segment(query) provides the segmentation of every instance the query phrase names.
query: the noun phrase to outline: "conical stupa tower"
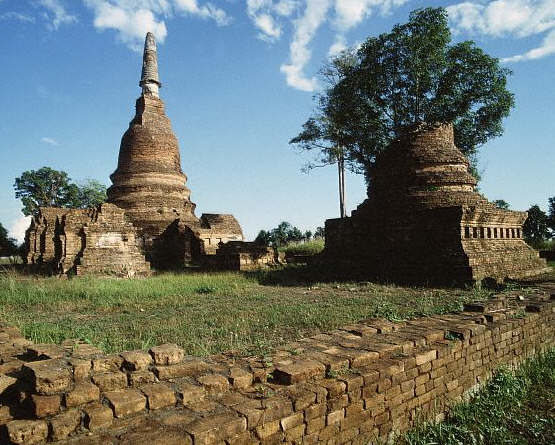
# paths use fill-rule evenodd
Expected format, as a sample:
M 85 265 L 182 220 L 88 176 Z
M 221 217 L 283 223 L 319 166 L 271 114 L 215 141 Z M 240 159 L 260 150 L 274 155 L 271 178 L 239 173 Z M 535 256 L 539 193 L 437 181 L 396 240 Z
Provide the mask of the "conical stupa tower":
M 486 279 L 499 281 L 537 275 L 548 271 L 545 260 L 539 258 L 538 253 L 523 241 L 522 226 L 527 216 L 526 212 L 511 211 L 498 208 L 476 190 L 476 179 L 470 174 L 468 160 L 454 144 L 454 129 L 450 123 L 422 126 L 393 143 L 377 158 L 368 198 L 347 218 L 327 220 L 325 246 L 322 263 L 327 264 L 334 273 L 397 282 L 449 284 L 465 282 L 476 282 Z
M 147 255 L 153 242 L 174 220 L 189 221 L 193 224 L 198 224 L 198 219 L 194 214 L 195 205 L 189 200 L 190 192 L 186 185 L 187 178 L 181 168 L 178 142 L 172 130 L 171 123 L 165 113 L 164 104 L 157 94 L 161 85 L 158 73 L 157 53 L 155 39 L 153 33 L 147 33 L 145 44 L 141 81 L 142 94 L 136 102 L 136 113 L 121 141 L 117 170 L 110 177 L 113 184 L 108 190 L 108 201 L 124 209 L 137 228 L 144 241 Z

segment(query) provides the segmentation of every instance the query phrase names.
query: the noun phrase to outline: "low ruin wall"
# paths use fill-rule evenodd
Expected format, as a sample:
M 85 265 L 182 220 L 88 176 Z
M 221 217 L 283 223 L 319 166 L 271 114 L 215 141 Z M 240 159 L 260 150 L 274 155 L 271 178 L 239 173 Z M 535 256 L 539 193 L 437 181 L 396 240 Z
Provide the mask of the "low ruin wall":
M 527 358 L 555 345 L 555 283 L 545 283 L 534 290 L 468 305 L 462 313 L 428 317 L 394 324 L 383 320 L 366 320 L 340 329 L 306 338 L 278 349 L 268 358 L 238 358 L 225 354 L 203 358 L 186 356 L 180 347 L 170 344 L 154 347 L 149 351 L 131 351 L 108 355 L 87 344 L 67 341 L 60 346 L 33 344 L 22 337 L 16 328 L 0 324 L 0 443 L 35 444 L 54 442 L 61 444 L 165 444 L 207 445 L 272 444 L 365 444 L 388 439 L 406 430 L 420 420 L 440 417 L 448 405 L 459 400 L 487 380 L 500 365 L 517 365 Z

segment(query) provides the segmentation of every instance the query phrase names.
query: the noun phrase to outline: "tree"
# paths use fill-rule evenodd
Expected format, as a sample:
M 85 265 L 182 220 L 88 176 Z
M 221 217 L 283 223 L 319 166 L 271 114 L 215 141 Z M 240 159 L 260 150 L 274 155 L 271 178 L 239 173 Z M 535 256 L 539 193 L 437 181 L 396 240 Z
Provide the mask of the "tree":
M 270 245 L 271 243 L 271 233 L 265 230 L 260 230 L 260 231 L 255 239 L 255 242 L 259 244 L 266 245 Z
M 310 241 L 312 239 L 313 235 L 312 231 L 308 230 L 303 235 L 303 240 L 306 241 Z
M 256 237 L 255 242 L 265 245 L 271 245 L 275 247 L 283 246 L 291 242 L 300 242 L 309 239 L 308 235 L 312 235 L 310 231 L 304 233 L 296 227 L 291 225 L 289 222 L 283 221 L 275 228 L 269 231 L 261 230 Z
M 8 236 L 8 232 L 0 222 L 0 257 L 4 257 L 16 255 L 18 252 L 18 248 L 16 240 Z
M 23 204 L 22 212 L 26 215 L 36 215 L 40 207 L 88 208 L 105 201 L 106 197 L 106 187 L 98 182 L 93 180 L 88 180 L 80 187 L 72 182 L 67 173 L 63 171 L 58 171 L 48 167 L 43 167 L 38 170 L 32 170 L 23 172 L 20 177 L 16 178 L 14 184 L 15 194 L 16 198 L 20 198 Z
M 107 190 L 106 186 L 98 181 L 91 179 L 87 179 L 83 184 L 79 186 L 79 207 L 84 208 L 94 207 L 106 201 L 107 197 Z
M 318 149 L 325 159 L 333 154 L 331 147 L 340 147 L 347 167 L 356 173 L 364 173 L 367 181 L 371 186 L 374 164 L 377 156 L 386 149 L 391 142 L 416 128 L 441 122 L 453 122 L 455 132 L 455 143 L 475 165 L 477 148 L 490 139 L 503 134 L 502 122 L 514 105 L 514 96 L 505 87 L 510 70 L 500 67 L 499 60 L 486 54 L 470 40 L 452 45 L 446 10 L 442 8 L 427 8 L 413 11 L 407 23 L 394 26 L 392 30 L 377 37 L 369 37 L 357 51 L 342 55 L 338 63 L 332 62 L 329 72 L 335 73 L 332 84 L 317 96 L 316 112 L 303 124 L 303 131 L 290 142 L 307 150 Z
M 548 226 L 551 231 L 551 236 L 555 238 L 555 196 L 548 199 L 549 204 L 548 215 Z
M 314 234 L 314 238 L 325 238 L 325 228 L 320 226 L 318 227 L 317 227 L 315 232 Z
M 538 205 L 534 205 L 528 209 L 528 217 L 523 226 L 523 236 L 528 243 L 538 248 L 550 235 L 548 228 L 548 217 L 545 212 L 542 211 Z
M 492 202 L 497 206 L 495 207 L 497 207 L 501 209 L 508 210 L 510 206 L 507 202 L 502 199 L 499 199 Z

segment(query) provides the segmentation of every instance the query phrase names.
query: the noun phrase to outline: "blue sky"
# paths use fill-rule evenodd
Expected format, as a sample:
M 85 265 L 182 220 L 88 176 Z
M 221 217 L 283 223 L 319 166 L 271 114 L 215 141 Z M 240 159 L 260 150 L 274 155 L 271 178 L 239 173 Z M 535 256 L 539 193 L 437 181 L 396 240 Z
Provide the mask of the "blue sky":
M 439 1 L 379 0 L 113 0 L 0 0 L 0 14 L 3 105 L 0 112 L 0 222 L 20 238 L 27 223 L 20 214 L 21 203 L 14 198 L 13 181 L 22 171 L 47 166 L 66 171 L 77 182 L 93 177 L 109 185 L 109 175 L 116 167 L 120 139 L 133 116 L 141 65 L 141 46 L 147 30 L 157 34 L 163 100 L 180 144 L 182 163 L 199 217 L 202 212 L 234 213 L 249 239 L 261 229 L 269 229 L 284 219 L 306 231 L 322 224 L 325 219 L 338 216 L 337 180 L 335 167 L 320 168 L 306 175 L 299 171 L 310 158 L 288 146 L 288 140 L 297 134 L 313 107 L 312 97 L 318 89 L 317 71 L 329 55 L 387 30 L 395 23 L 405 22 L 411 9 L 428 6 L 448 6 L 454 40 L 472 39 L 514 71 L 508 87 L 515 93 L 517 106 L 505 123 L 505 134 L 480 149 L 481 191 L 490 199 L 506 199 L 513 209 L 524 210 L 536 203 L 546 210 L 548 197 L 555 195 L 555 86 L 555 0 Z M 365 198 L 363 178 L 350 175 L 347 179 L 347 205 L 351 210 Z

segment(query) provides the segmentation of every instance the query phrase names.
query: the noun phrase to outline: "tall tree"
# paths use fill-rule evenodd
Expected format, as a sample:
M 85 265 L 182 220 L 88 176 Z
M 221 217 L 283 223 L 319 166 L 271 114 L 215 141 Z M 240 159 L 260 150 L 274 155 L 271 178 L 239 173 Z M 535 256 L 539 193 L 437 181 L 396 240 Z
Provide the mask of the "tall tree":
M 340 146 L 347 168 L 355 172 L 363 172 L 370 186 L 375 158 L 393 141 L 418 126 L 440 122 L 454 122 L 456 145 L 474 162 L 477 148 L 490 139 L 503 134 L 502 122 L 514 105 L 514 96 L 506 88 L 507 77 L 511 71 L 501 67 L 498 60 L 486 54 L 470 40 L 452 45 L 446 10 L 442 8 L 427 8 L 413 11 L 407 23 L 394 26 L 391 32 L 368 38 L 356 52 L 351 52 L 347 57 L 348 62 L 341 61 L 331 68 L 340 74 L 334 77 L 335 81 L 318 96 L 316 110 L 303 126 L 303 131 L 290 142 L 305 149 L 319 149 L 324 158 L 329 156 L 331 147 Z
M 0 222 L 0 257 L 12 256 L 17 254 L 18 248 L 17 243 L 15 239 L 9 237 L 8 232 Z
M 549 201 L 548 218 L 548 226 L 551 231 L 551 236 L 555 238 L 555 196 L 550 198 L 549 197 L 548 203 Z
M 37 214 L 40 207 L 52 207 L 83 208 L 92 207 L 106 200 L 106 187 L 97 181 L 91 180 L 86 181 L 81 187 L 73 183 L 66 172 L 55 170 L 49 167 L 43 167 L 37 170 L 24 171 L 15 181 L 14 186 L 16 198 L 20 198 L 23 205 L 22 211 L 26 216 Z
M 94 207 L 106 201 L 107 197 L 107 187 L 103 184 L 96 180 L 90 179 L 83 183 L 78 186 L 79 190 L 78 207 L 85 208 Z
M 542 211 L 538 205 L 534 205 L 528 209 L 528 217 L 523 226 L 523 236 L 527 242 L 535 247 L 540 247 L 546 239 L 548 239 L 550 235 L 548 228 L 548 217 L 545 212 Z

